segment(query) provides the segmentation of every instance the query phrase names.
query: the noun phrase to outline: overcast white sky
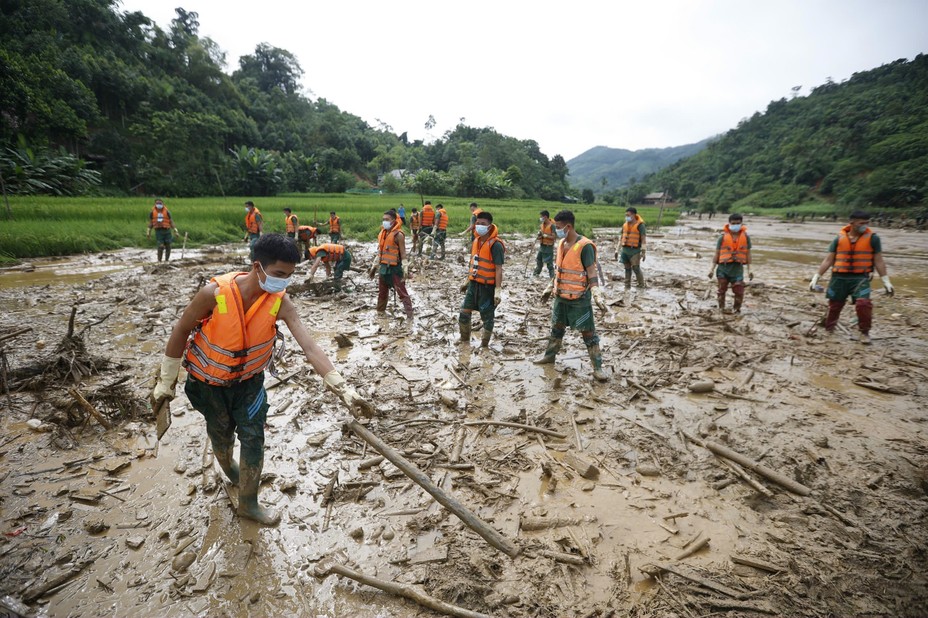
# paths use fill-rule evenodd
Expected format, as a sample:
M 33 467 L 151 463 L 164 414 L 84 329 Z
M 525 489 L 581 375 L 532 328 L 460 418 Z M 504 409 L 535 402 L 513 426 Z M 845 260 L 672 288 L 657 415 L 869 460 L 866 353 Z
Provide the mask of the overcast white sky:
M 928 0 L 575 0 L 555 3 L 508 0 L 455 2 L 349 0 L 314 2 L 267 0 L 245 3 L 226 0 L 122 0 L 122 11 L 139 10 L 166 29 L 177 6 L 199 13 L 200 35 L 212 38 L 227 54 L 228 72 L 238 67 L 238 59 L 263 41 L 294 53 L 304 70 L 303 85 L 310 97 L 321 97 L 375 126 L 386 122 L 397 134 L 407 131 L 411 139 L 436 139 L 463 119 L 469 126 L 489 126 L 506 135 L 537 141 L 545 154 L 572 158 L 597 145 L 634 150 L 691 143 L 725 131 L 801 84 L 803 94 L 830 78 L 838 82 L 882 64 L 928 52 Z M 431 113 L 438 125 L 428 134 L 423 126 Z

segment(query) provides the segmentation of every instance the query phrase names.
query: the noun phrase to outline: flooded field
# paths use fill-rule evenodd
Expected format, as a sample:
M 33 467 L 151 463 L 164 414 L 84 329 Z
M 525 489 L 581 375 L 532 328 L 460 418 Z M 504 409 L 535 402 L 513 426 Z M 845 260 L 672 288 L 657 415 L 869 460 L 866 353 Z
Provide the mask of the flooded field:
M 153 251 L 129 250 L 57 260 L 0 272 L 0 370 L 9 395 L 0 394 L 0 608 L 23 615 L 425 616 L 434 614 L 419 604 L 335 574 L 318 577 L 329 563 L 420 591 L 478 616 L 709 615 L 920 615 L 928 605 L 928 342 L 923 333 L 928 314 L 928 233 L 878 229 L 897 294 L 890 299 L 875 281 L 873 346 L 857 343 L 854 311 L 848 306 L 833 336 L 816 327 L 825 310 L 824 297 L 806 288 L 839 224 L 745 220 L 754 242 L 754 277 L 741 315 L 719 315 L 709 271 L 718 221 L 687 219 L 653 234 L 644 268 L 649 288 L 624 291 L 622 269 L 606 230 L 599 245 L 610 312 L 596 315 L 609 382 L 595 383 L 581 338 L 570 330 L 555 365 L 535 366 L 550 331 L 550 305 L 539 300 L 547 280 L 532 277 L 531 239 L 509 239 L 503 298 L 490 348 L 457 343 L 458 284 L 465 277 L 465 248 L 453 242 L 446 261 L 415 261 L 408 283 L 417 315 L 410 323 L 392 299 L 386 316 L 375 314 L 376 283 L 354 271 L 342 292 L 320 282 L 289 289 L 305 323 L 348 381 L 379 410 L 367 427 L 519 549 L 514 558 L 494 548 L 361 439 L 343 427 L 347 411 L 312 372 L 291 337 L 278 378 L 268 377 L 269 412 L 261 499 L 284 513 L 280 526 L 269 529 L 234 516 L 235 492 L 214 462 L 202 418 L 181 395 L 172 403 L 173 425 L 159 444 L 146 400 L 171 327 L 194 292 L 212 276 L 245 267 L 245 251 L 233 246 L 186 252 L 185 259 L 157 265 Z M 356 266 L 371 263 L 374 246 L 350 244 Z M 689 386 L 709 380 L 713 388 L 697 394 Z M 309 265 L 299 265 L 293 281 L 304 281 Z M 79 403 L 82 393 L 103 421 Z M 723 451 L 744 456 L 741 466 Z

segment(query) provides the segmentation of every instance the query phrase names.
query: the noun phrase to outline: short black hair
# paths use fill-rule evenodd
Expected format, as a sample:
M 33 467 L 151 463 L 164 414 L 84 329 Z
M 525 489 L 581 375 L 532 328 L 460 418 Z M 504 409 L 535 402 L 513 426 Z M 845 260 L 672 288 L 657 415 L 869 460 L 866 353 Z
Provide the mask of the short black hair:
M 390 208 L 382 214 L 390 216 L 393 220 L 397 218 L 397 214 L 396 210 Z
M 474 208 L 478 206 L 476 202 L 471 202 L 469 206 L 469 208 Z
M 550 214 L 548 210 L 542 210 L 540 213 L 541 216 L 546 217 L 550 217 Z
M 493 221 L 493 217 L 491 213 L 487 211 L 483 211 L 476 216 L 477 221 L 478 220 L 483 219 L 487 221 L 488 223 L 492 223 Z
M 412 212 L 418 212 L 418 209 L 414 207 L 412 208 Z
M 575 223 L 575 217 L 573 212 L 569 210 L 562 210 L 556 214 L 554 218 L 555 222 L 562 222 L 567 224 L 574 225 Z
M 254 259 L 260 263 L 264 268 L 278 261 L 293 264 L 297 264 L 300 259 L 300 254 L 295 242 L 291 239 L 281 234 L 273 233 L 269 234 L 263 234 L 257 241 L 254 246 Z
M 638 212 L 636 208 L 634 207 L 629 207 L 626 209 L 626 213 L 638 214 Z
M 337 213 L 333 210 L 332 212 L 331 210 L 329 214 L 332 215 L 336 214 Z
M 283 211 L 288 213 L 292 213 L 292 212 L 291 208 L 287 207 L 286 207 L 282 209 L 284 210 Z
M 730 222 L 739 221 L 743 221 L 743 216 L 739 213 L 731 213 L 728 218 L 729 223 Z
M 437 208 L 443 208 L 443 204 L 442 203 L 438 203 L 437 206 Z
M 249 200 L 245 202 L 245 206 L 249 206 L 254 207 L 254 202 Z
M 431 201 L 429 200 L 427 200 L 423 203 L 426 205 L 431 205 Z
M 860 210 L 853 211 L 850 216 L 850 219 L 856 219 L 869 221 L 871 218 L 870 214 L 864 211 Z

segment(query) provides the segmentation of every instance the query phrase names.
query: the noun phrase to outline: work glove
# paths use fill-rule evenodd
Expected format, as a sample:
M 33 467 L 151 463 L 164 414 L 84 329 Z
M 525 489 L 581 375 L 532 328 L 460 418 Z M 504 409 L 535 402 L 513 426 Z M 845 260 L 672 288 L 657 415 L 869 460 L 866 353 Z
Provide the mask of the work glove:
M 592 297 L 595 303 L 600 310 L 605 313 L 608 309 L 603 297 L 602 289 L 596 285 L 595 287 L 591 288 Z
M 751 268 L 749 263 L 745 267 L 746 273 L 749 281 L 753 281 L 754 275 L 752 271 L 751 273 Z
M 541 298 L 542 301 L 547 301 L 550 297 L 553 292 L 554 285 L 552 281 L 546 288 L 543 292 Z
M 886 294 L 890 296 L 894 296 L 894 288 L 892 284 L 888 275 L 882 275 L 881 278 Z
M 717 265 L 713 264 L 708 274 L 708 278 L 711 279 L 715 278 L 716 272 L 716 266 Z
M 809 287 L 810 291 L 816 291 L 815 287 L 817 287 L 820 276 L 817 272 L 812 278 Z
M 497 286 L 494 291 L 494 307 L 498 307 L 501 302 L 501 288 Z
M 165 400 L 171 401 L 175 396 L 175 388 L 178 381 L 182 359 L 169 357 L 165 355 L 162 361 L 154 389 L 150 395 L 150 401 L 153 409 L 157 410 Z
M 460 287 L 460 292 L 466 292 L 469 286 L 470 281 L 469 276 L 462 284 Z
M 369 418 L 373 416 L 375 411 L 373 406 L 359 395 L 354 389 L 349 386 L 341 375 L 335 369 L 326 374 L 323 379 L 325 386 L 338 396 L 341 400 L 349 409 L 352 414 L 357 417 L 358 412 L 364 417 Z

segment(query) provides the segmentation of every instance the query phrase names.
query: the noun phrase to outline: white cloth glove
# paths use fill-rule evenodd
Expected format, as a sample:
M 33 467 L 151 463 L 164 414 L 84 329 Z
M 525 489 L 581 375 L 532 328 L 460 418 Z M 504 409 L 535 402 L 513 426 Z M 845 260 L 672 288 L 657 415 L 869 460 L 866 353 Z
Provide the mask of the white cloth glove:
M 894 296 L 894 288 L 892 284 L 888 275 L 882 275 L 881 278 L 886 294 L 890 296 Z
M 820 276 L 817 272 L 815 275 L 814 274 L 810 283 L 809 288 L 811 291 L 815 291 L 815 289 L 818 284 L 818 283 Z
M 602 290 L 599 286 L 591 287 L 591 292 L 593 300 L 599 309 L 603 312 L 607 312 L 607 306 L 604 300 Z
M 356 412 L 360 412 L 361 415 L 368 418 L 373 416 L 375 410 L 372 405 L 360 396 L 354 389 L 349 386 L 341 375 L 335 369 L 326 374 L 323 379 L 325 385 L 336 394 L 349 409 L 352 414 L 357 416 Z
M 151 395 L 152 403 L 153 407 L 157 407 L 165 399 L 172 400 L 175 396 L 175 387 L 178 381 L 182 359 L 165 356 L 164 355 L 156 383 Z
M 501 302 L 501 288 L 497 286 L 494 291 L 494 307 L 498 307 Z
M 552 281 L 546 288 L 543 292 L 541 298 L 542 301 L 547 301 L 550 297 L 553 292 L 554 285 Z

